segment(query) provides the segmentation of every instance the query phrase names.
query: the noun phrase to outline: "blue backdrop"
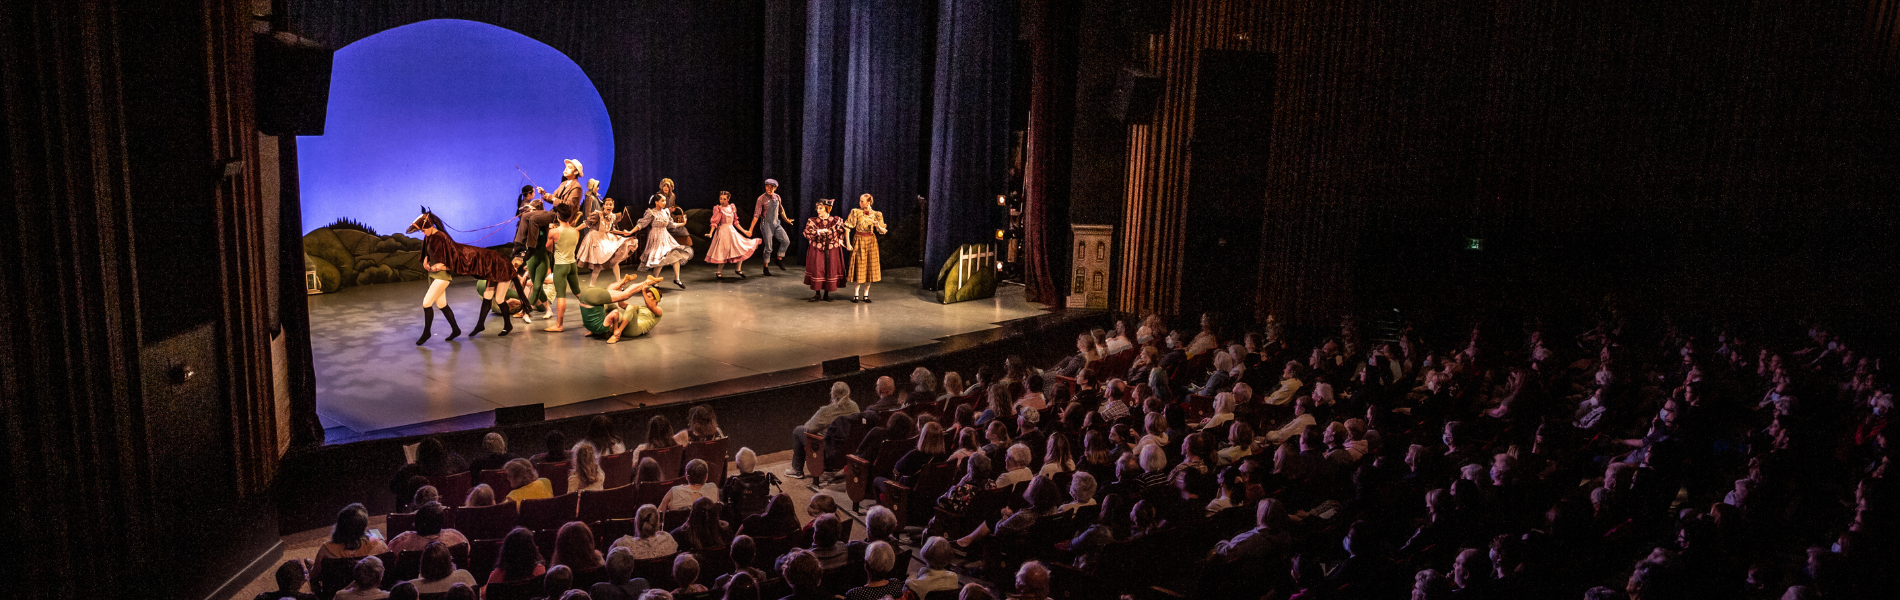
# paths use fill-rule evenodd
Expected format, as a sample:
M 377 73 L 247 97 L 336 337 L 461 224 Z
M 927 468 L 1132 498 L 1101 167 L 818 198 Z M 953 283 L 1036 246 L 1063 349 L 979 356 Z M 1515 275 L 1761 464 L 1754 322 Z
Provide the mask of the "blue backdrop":
M 386 234 L 400 232 L 417 214 L 417 205 L 428 205 L 453 228 L 472 229 L 509 219 L 523 179 L 517 164 L 538 184 L 552 191 L 559 183 L 564 157 L 582 161 L 586 178 L 599 179 L 604 192 L 611 182 L 614 152 L 613 130 L 602 97 L 585 73 L 566 54 L 526 36 L 491 24 L 440 18 L 392 28 L 349 44 L 335 53 L 325 135 L 298 138 L 303 225 L 307 228 L 323 227 L 341 216 L 359 220 Z M 481 246 L 510 242 L 512 227 L 481 241 Z M 474 244 L 482 234 L 456 234 L 457 240 Z

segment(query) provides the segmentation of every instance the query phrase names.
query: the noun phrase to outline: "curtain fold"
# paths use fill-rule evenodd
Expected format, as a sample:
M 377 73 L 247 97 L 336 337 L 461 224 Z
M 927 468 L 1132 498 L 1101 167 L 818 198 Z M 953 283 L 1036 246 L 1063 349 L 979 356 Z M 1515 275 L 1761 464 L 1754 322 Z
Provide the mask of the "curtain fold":
M 930 165 L 929 222 L 924 268 L 929 276 L 963 244 L 995 240 L 990 232 L 1002 225 L 1002 217 L 994 197 L 1007 192 L 1011 66 L 1011 50 L 1016 28 L 1014 2 L 1003 0 L 965 0 L 941 2 L 938 24 Z

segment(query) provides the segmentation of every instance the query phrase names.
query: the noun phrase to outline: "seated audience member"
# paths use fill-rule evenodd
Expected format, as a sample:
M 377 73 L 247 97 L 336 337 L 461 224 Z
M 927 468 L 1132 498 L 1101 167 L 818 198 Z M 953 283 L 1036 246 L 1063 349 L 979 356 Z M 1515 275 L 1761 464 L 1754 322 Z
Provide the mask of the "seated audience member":
M 276 569 L 274 576 L 277 587 L 275 591 L 264 592 L 257 595 L 254 600 L 278 600 L 282 598 L 292 598 L 296 600 L 316 600 L 316 595 L 303 591 L 309 580 L 313 562 L 305 559 L 293 559 L 285 562 Z M 367 558 L 375 559 L 374 555 Z M 357 578 L 361 579 L 360 571 Z
M 1305 367 L 1298 361 L 1288 361 L 1285 365 L 1279 380 L 1279 387 L 1262 399 L 1263 403 L 1272 406 L 1282 406 L 1296 399 L 1310 397 L 1299 393 L 1304 385 L 1300 378 Z
M 678 554 L 673 563 L 672 573 L 675 582 L 679 587 L 671 591 L 674 594 L 687 594 L 705 592 L 709 588 L 698 583 L 700 572 L 700 565 L 692 553 L 684 552 Z
M 979 524 L 972 532 L 955 542 L 959 548 L 974 545 L 993 535 L 1009 538 L 1019 538 L 1035 525 L 1040 517 L 1052 514 L 1060 503 L 1060 493 L 1051 479 L 1043 476 L 1036 476 L 1029 484 L 1022 495 L 1028 506 L 1018 512 L 1003 508 L 1004 518 L 998 521 L 993 532 L 987 522 Z
M 1052 477 L 1062 473 L 1075 471 L 1076 463 L 1070 444 L 1068 435 L 1056 434 L 1048 437 L 1045 450 L 1044 463 L 1037 474 Z
M 959 589 L 959 579 L 956 573 L 949 570 L 954 556 L 950 541 L 940 536 L 932 536 L 923 545 L 921 556 L 925 564 L 924 568 L 919 569 L 904 583 L 911 595 L 917 598 L 924 598 L 932 592 Z
M 591 442 L 583 441 L 576 447 L 567 477 L 567 491 L 571 493 L 581 491 L 596 491 L 603 490 L 605 486 L 604 473 L 599 462 L 599 453 Z
M 696 500 L 707 499 L 714 503 L 719 502 L 719 489 L 707 482 L 710 475 L 710 467 L 704 460 L 694 459 L 687 463 L 684 470 L 687 477 L 687 483 L 671 487 L 662 501 L 660 508 L 664 511 L 682 510 L 691 507 Z
M 1096 506 L 1097 502 L 1094 497 L 1097 490 L 1097 481 L 1093 475 L 1085 471 L 1077 471 L 1072 477 L 1069 490 L 1072 501 L 1061 505 L 1053 512 L 1060 514 L 1086 509 Z
M 764 512 L 747 516 L 742 520 L 738 533 L 756 538 L 765 537 L 773 538 L 793 534 L 800 530 L 800 525 L 794 511 L 792 498 L 788 495 L 782 493 L 771 496 L 767 503 Z
M 1246 500 L 1246 491 L 1247 484 L 1240 469 L 1234 466 L 1229 466 L 1221 471 L 1218 477 L 1219 495 L 1205 506 L 1206 514 L 1213 515 L 1228 509 L 1244 504 Z
M 840 539 L 849 539 L 851 530 L 850 524 L 854 522 L 850 514 L 843 511 L 833 496 L 826 494 L 813 495 L 807 505 L 806 512 L 811 519 L 794 535 L 794 546 L 812 548 L 817 518 L 826 515 L 832 515 L 839 521 L 841 528 Z
M 1016 409 L 1033 409 L 1039 411 L 1047 411 L 1050 405 L 1043 392 L 1044 388 L 1043 378 L 1036 374 L 1029 374 L 1025 380 L 1026 392 L 1013 403 Z
M 780 571 L 788 586 L 792 589 L 792 593 L 781 600 L 833 600 L 833 595 L 823 589 L 823 581 L 824 569 L 819 559 L 809 551 L 802 549 L 794 549 L 781 559 Z
M 419 577 L 410 581 L 416 587 L 418 594 L 429 594 L 445 592 L 453 585 L 459 583 L 472 586 L 479 585 L 473 575 L 455 565 L 448 546 L 439 541 L 432 542 L 423 550 L 419 573 Z
M 680 445 L 673 436 L 670 422 L 664 415 L 655 415 L 648 420 L 646 441 L 633 449 L 635 462 L 645 458 L 645 453 L 652 450 L 661 450 L 675 447 Z
M 670 533 L 663 528 L 663 516 L 654 505 L 643 505 L 636 510 L 634 534 L 623 536 L 613 542 L 613 548 L 626 548 L 636 560 L 642 560 L 671 555 L 679 551 L 678 545 Z
M 633 481 L 635 483 L 653 483 L 667 481 L 657 460 L 651 457 L 642 457 L 637 460 Z
M 830 392 L 830 402 L 817 410 L 804 424 L 794 428 L 793 435 L 792 462 L 786 473 L 790 478 L 803 479 L 806 475 L 803 471 L 806 460 L 806 443 L 807 433 L 824 433 L 831 422 L 840 417 L 860 412 L 856 403 L 851 400 L 849 387 L 844 381 L 834 382 Z
M 617 436 L 612 419 L 606 415 L 596 415 L 589 423 L 586 435 L 581 441 L 592 443 L 599 454 L 606 455 L 619 454 L 627 451 L 627 447 L 621 439 Z M 570 456 L 577 449 L 579 442 L 575 443 L 576 448 L 569 448 Z
M 903 406 L 903 396 L 900 395 L 894 380 L 886 375 L 877 379 L 874 384 L 874 390 L 877 395 L 876 401 L 865 408 L 865 411 L 880 413 L 897 410 Z
M 936 378 L 929 368 L 920 366 L 913 369 L 909 378 L 910 386 L 907 392 L 906 405 L 931 402 L 937 398 L 937 391 L 938 387 Z
M 1016 575 L 1016 585 L 1017 593 L 1010 598 L 1024 600 L 1046 600 L 1051 592 L 1050 581 L 1051 573 L 1040 561 L 1030 561 L 1023 564 L 1019 569 Z
M 496 496 L 492 487 L 486 484 L 476 484 L 470 491 L 462 506 L 471 508 L 491 506 L 497 503 Z
M 1214 397 L 1212 408 L 1215 414 L 1203 420 L 1200 426 L 1203 430 L 1212 430 L 1223 426 L 1234 419 L 1234 412 L 1237 406 L 1234 395 L 1230 392 L 1222 392 Z
M 591 530 L 584 522 L 572 521 L 565 524 L 557 531 L 554 550 L 550 558 L 550 564 L 566 566 L 577 572 L 586 573 L 602 568 L 605 564 L 604 559 L 599 551 L 595 549 L 595 540 Z
M 1256 509 L 1256 527 L 1227 540 L 1217 543 L 1214 549 L 1216 557 L 1228 562 L 1255 560 L 1274 555 L 1289 548 L 1292 540 L 1282 524 L 1285 516 L 1277 499 L 1268 498 L 1260 502 Z
M 934 421 L 922 425 L 915 447 L 905 453 L 893 466 L 892 475 L 897 482 L 906 485 L 913 485 L 915 476 L 926 467 L 943 462 L 949 455 L 942 426 Z M 881 476 L 875 488 L 882 490 L 884 480 Z
M 1316 422 L 1311 413 L 1312 407 L 1311 398 L 1302 397 L 1294 402 L 1294 417 L 1279 428 L 1264 435 L 1266 442 L 1272 444 L 1277 444 L 1300 436 L 1308 426 L 1314 425 Z
M 418 509 L 422 506 L 430 502 L 441 502 L 441 496 L 440 491 L 435 487 L 431 485 L 424 485 L 418 487 L 409 506 L 414 509 Z
M 451 585 L 449 589 L 443 595 L 443 600 L 477 600 L 479 595 L 475 592 L 476 588 L 467 584 L 459 582 Z
M 883 425 L 875 427 L 868 431 L 854 451 L 848 448 L 839 448 L 831 452 L 848 452 L 869 460 L 875 460 L 883 442 L 889 440 L 907 440 L 916 433 L 916 423 L 909 414 L 899 411 L 889 413 L 883 416 Z M 867 411 L 866 420 L 873 422 L 877 415 Z
M 813 540 L 810 548 L 812 555 L 819 560 L 824 570 L 828 571 L 845 566 L 848 561 L 848 544 L 842 536 L 842 528 L 838 517 L 833 514 L 824 514 L 813 520 Z
M 507 499 L 519 502 L 526 500 L 553 498 L 553 491 L 551 482 L 545 478 L 539 477 L 530 462 L 524 459 L 516 459 L 504 464 L 504 470 L 513 490 L 506 495 Z
M 418 486 L 412 478 L 419 476 L 424 477 L 441 477 L 469 471 L 469 463 L 458 454 L 450 452 L 439 438 L 431 436 L 419 443 L 416 449 L 416 461 L 401 466 L 392 477 L 390 483 L 390 488 L 397 498 L 411 498 Z
M 505 536 L 495 565 L 487 578 L 485 583 L 514 583 L 523 581 L 545 574 L 545 565 L 542 564 L 540 552 L 536 547 L 532 531 L 517 526 Z
M 550 430 L 545 437 L 545 451 L 530 458 L 531 464 L 555 463 L 564 462 L 569 459 L 568 447 L 564 433 L 559 430 Z M 502 464 L 506 464 L 505 460 Z
M 348 506 L 339 512 L 332 533 L 327 541 L 320 546 L 316 555 L 317 559 L 336 558 L 358 558 L 380 554 L 390 551 L 386 543 L 381 539 L 370 537 L 368 512 L 362 504 L 356 503 Z
M 990 487 L 1006 488 L 1031 479 L 1036 475 L 1029 469 L 1032 458 L 1032 452 L 1029 447 L 1021 444 L 1014 444 L 1008 448 L 1004 464 L 1006 469 L 997 477 Z
M 606 559 L 608 581 L 596 583 L 589 589 L 592 600 L 638 600 L 650 586 L 645 579 L 632 577 L 637 560 L 626 547 L 613 547 Z
M 1234 421 L 1229 426 L 1227 438 L 1228 445 L 1216 452 L 1217 466 L 1223 466 L 1230 465 L 1254 453 L 1255 436 L 1252 426 L 1244 421 Z
M 957 446 L 945 460 L 953 462 L 961 461 L 973 454 L 983 453 L 982 447 L 979 443 L 978 433 L 974 427 L 962 427 L 957 430 Z M 965 405 L 959 413 L 963 415 L 969 414 Z
M 758 470 L 756 453 L 747 447 L 742 447 L 734 454 L 734 462 L 737 472 L 727 477 L 720 487 L 719 496 L 726 507 L 728 520 L 739 522 L 751 516 L 762 513 L 767 509 L 772 487 L 779 485 L 779 481 L 774 475 Z
M 1159 410 L 1152 410 L 1147 412 L 1143 420 L 1143 435 L 1135 443 L 1136 447 L 1151 445 L 1166 448 L 1170 442 L 1170 434 L 1165 413 Z
M 719 426 L 716 414 L 710 406 L 702 404 L 693 407 L 688 413 L 686 427 L 675 433 L 673 437 L 675 442 L 682 445 L 694 442 L 701 442 L 714 440 L 726 437 Z
M 987 397 L 986 409 L 977 415 L 975 422 L 976 426 L 987 426 L 991 423 L 1000 421 L 1006 423 L 1015 419 L 1014 406 L 1010 398 L 1010 386 L 1003 383 L 989 385 L 986 391 Z
M 749 535 L 739 535 L 734 538 L 729 545 L 728 557 L 732 560 L 733 572 L 720 575 L 715 581 L 713 587 L 718 588 L 725 588 L 730 580 L 737 575 L 745 575 L 751 577 L 754 582 L 762 582 L 768 579 L 764 571 L 753 566 L 757 555 L 757 544 Z
M 904 580 L 892 576 L 896 573 L 896 554 L 889 543 L 878 541 L 866 545 L 863 559 L 867 580 L 864 585 L 849 590 L 845 596 L 847 600 L 877 600 L 889 597 L 901 597 L 904 591 Z
M 705 498 L 701 498 L 691 503 L 686 521 L 670 533 L 683 551 L 701 551 L 725 546 L 728 538 L 728 533 L 724 524 L 718 517 L 718 509 L 715 503 Z
M 470 471 L 496 470 L 501 468 L 506 462 L 521 457 L 508 451 L 508 445 L 503 435 L 498 432 L 489 432 L 484 437 L 483 446 L 484 454 L 468 462 Z
M 433 542 L 440 542 L 450 547 L 467 544 L 469 540 L 460 532 L 452 528 L 445 528 L 447 509 L 437 502 L 431 502 L 422 506 L 415 512 L 414 523 L 415 530 L 399 534 L 388 543 L 389 551 L 398 552 L 421 550 Z
M 573 589 L 574 576 L 573 571 L 569 567 L 558 565 L 547 568 L 543 583 L 543 594 L 542 598 L 550 600 L 558 598 L 566 598 L 567 593 Z
M 334 598 L 344 600 L 380 600 L 387 597 L 388 593 L 380 588 L 385 572 L 385 567 L 381 559 L 375 556 L 368 556 L 358 560 L 354 566 L 352 583 L 335 594 Z
M 723 592 L 721 600 L 761 600 L 759 585 L 759 579 L 748 573 L 738 573 L 724 581 L 721 585 L 715 587 L 715 589 Z
M 389 600 L 420 600 L 420 594 L 412 582 L 408 581 L 401 581 L 392 586 L 390 591 Z

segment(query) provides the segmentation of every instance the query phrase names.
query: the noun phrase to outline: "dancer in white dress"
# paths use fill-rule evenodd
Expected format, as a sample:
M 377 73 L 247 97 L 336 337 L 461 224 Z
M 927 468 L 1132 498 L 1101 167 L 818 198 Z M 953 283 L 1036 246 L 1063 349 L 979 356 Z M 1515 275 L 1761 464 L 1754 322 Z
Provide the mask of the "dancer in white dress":
M 694 253 L 691 247 L 678 244 L 673 237 L 673 230 L 684 230 L 685 224 L 674 220 L 668 199 L 659 193 L 650 197 L 650 207 L 635 226 L 635 231 L 644 230 L 645 243 L 641 255 L 641 268 L 651 271 L 649 276 L 658 277 L 665 266 L 680 264 L 692 258 Z M 686 288 L 676 275 L 673 282 L 682 289 Z M 637 234 L 636 239 L 641 239 Z
M 626 237 L 631 231 L 621 229 L 626 216 L 616 210 L 616 203 L 611 197 L 601 203 L 602 209 L 588 215 L 586 219 L 587 233 L 581 242 L 578 256 L 579 262 L 591 270 L 589 287 L 595 287 L 600 273 L 609 268 L 613 270 L 615 280 L 621 279 L 620 265 L 638 244 Z

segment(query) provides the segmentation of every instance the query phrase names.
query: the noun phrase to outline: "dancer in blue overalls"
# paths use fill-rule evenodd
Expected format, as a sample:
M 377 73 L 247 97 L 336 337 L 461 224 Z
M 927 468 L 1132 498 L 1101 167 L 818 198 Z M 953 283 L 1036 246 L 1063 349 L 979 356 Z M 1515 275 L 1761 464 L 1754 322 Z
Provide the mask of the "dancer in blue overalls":
M 784 212 L 781 198 L 776 192 L 779 183 L 774 179 L 768 179 L 764 181 L 765 191 L 757 199 L 751 224 L 747 229 L 754 231 L 762 241 L 762 260 L 765 264 L 764 275 L 771 276 L 771 266 L 776 265 L 784 271 L 782 260 L 790 249 L 790 238 L 783 225 L 795 224 L 793 220 Z M 760 228 L 760 219 L 765 219 L 764 227 Z

